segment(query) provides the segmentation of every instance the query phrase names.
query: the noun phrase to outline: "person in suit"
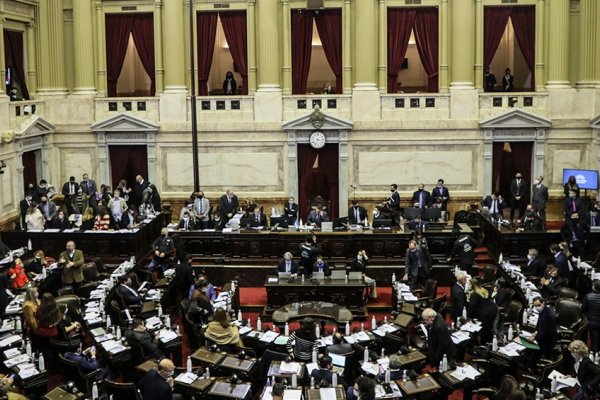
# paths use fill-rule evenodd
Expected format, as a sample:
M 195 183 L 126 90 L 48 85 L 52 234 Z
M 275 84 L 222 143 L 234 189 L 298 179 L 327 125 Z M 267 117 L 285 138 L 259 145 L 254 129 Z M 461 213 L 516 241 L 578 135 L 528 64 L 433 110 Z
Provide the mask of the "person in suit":
M 510 92 L 514 90 L 514 77 L 515 76 L 511 75 L 511 71 L 508 67 L 507 69 L 506 67 L 505 74 L 502 78 L 502 83 L 503 91 L 508 92 Z
M 82 190 L 87 196 L 90 200 L 92 207 L 96 207 L 96 196 L 97 188 L 95 180 L 90 179 L 88 174 L 84 173 L 82 176 L 82 180 L 79 186 Z
M 116 224 L 114 225 L 119 225 L 122 218 L 126 211 L 128 207 L 125 199 L 121 197 L 121 192 L 118 190 L 114 190 L 113 196 L 109 201 L 107 207 L 110 212 L 112 218 L 110 222 Z
M 408 281 L 412 290 L 421 286 L 422 286 L 429 275 L 430 266 L 425 252 L 418 247 L 416 240 L 410 240 L 406 253 L 405 262 L 405 273 L 403 277 L 403 281 Z
M 320 384 L 320 382 L 324 381 L 331 385 L 332 381 L 333 372 L 332 370 L 333 366 L 331 356 L 326 355 L 319 358 L 319 368 L 313 369 L 310 375 L 314 380 L 315 384 Z M 347 385 L 342 376 L 338 376 L 337 383 L 343 385 L 345 389 Z
M 576 192 L 572 190 L 569 193 L 568 197 L 564 198 L 563 205 L 565 220 L 575 217 L 577 218 L 583 209 L 583 205 L 581 199 L 578 198 Z
M 573 269 L 565 252 L 561 245 L 555 243 L 550 246 L 550 251 L 554 258 L 554 264 L 557 270 L 558 275 L 566 279 L 567 282 L 571 281 L 573 273 Z
M 66 229 L 71 229 L 72 227 L 71 223 L 69 221 L 66 217 L 64 211 L 60 210 L 57 214 L 57 216 L 53 219 L 51 223 L 51 227 L 54 229 L 58 229 L 62 231 Z
M 70 214 L 74 213 L 73 200 L 76 195 L 79 188 L 79 184 L 75 181 L 75 177 L 71 176 L 68 182 L 64 183 L 61 191 L 64 197 L 64 203 L 66 204 L 68 213 Z
M 298 267 L 298 263 L 294 260 L 292 255 L 289 251 L 283 254 L 283 259 L 279 261 L 278 265 L 277 272 L 285 272 L 290 273 L 295 276 L 298 272 L 299 268 Z
M 424 189 L 424 184 L 420 183 L 418 186 L 418 190 L 414 192 L 411 199 L 411 203 L 416 207 L 422 209 L 428 207 L 430 204 L 431 196 L 430 192 Z
M 598 213 L 598 209 L 596 205 L 593 205 L 585 215 L 584 219 L 590 227 L 596 227 L 600 226 L 600 216 Z
M 144 179 L 141 175 L 137 175 L 135 179 L 135 184 L 131 191 L 130 202 L 134 205 L 138 207 L 143 203 L 144 191 L 148 188 L 150 183 Z
M 231 189 L 228 189 L 224 195 L 220 199 L 220 207 L 221 223 L 226 224 L 235 214 L 238 208 L 238 198 Z
M 590 227 L 586 219 L 583 214 L 581 219 L 579 216 L 573 215 L 571 219 L 567 220 L 561 230 L 561 235 L 564 242 L 568 243 L 568 248 L 574 257 L 583 256 L 585 251 L 585 247 L 590 231 Z
M 514 179 L 510 182 L 511 203 L 510 220 L 514 220 L 515 210 L 519 209 L 519 218 L 523 218 L 524 213 L 526 205 L 527 185 L 522 176 L 522 172 L 517 172 Z
M 428 347 L 427 353 L 428 355 L 428 363 L 432 366 L 437 368 L 442 360 L 445 353 L 450 363 L 456 357 L 457 351 L 456 345 L 453 342 L 447 327 L 442 317 L 434 310 L 430 308 L 426 308 L 421 315 L 422 318 L 428 331 L 427 339 Z
M 318 255 L 312 268 L 313 272 L 323 272 L 325 276 L 329 276 L 330 274 L 330 270 L 328 265 L 323 259 L 321 255 Z
M 137 305 L 141 305 L 143 301 L 143 295 L 138 292 L 137 290 L 132 287 L 133 281 L 129 275 L 123 275 L 118 278 L 119 285 L 118 290 L 120 295 L 121 295 L 126 306 Z
M 486 196 L 482 202 L 482 206 L 487 207 L 492 217 L 497 220 L 503 220 L 503 214 L 504 202 L 499 192 L 495 192 L 491 195 Z
M 253 213 L 248 216 L 248 219 L 252 220 L 255 225 L 264 227 L 267 226 L 267 218 L 265 214 L 261 212 L 261 207 L 257 205 L 254 208 Z
M 332 337 L 332 345 L 328 345 L 326 348 L 326 354 L 334 354 L 345 355 L 349 354 L 353 352 L 353 348 L 351 344 L 344 342 L 342 334 L 337 331 Z
M 463 308 L 467 307 L 466 286 L 466 282 L 467 280 L 466 275 L 461 273 L 457 277 L 451 288 L 451 317 L 453 321 L 457 322 L 462 315 Z
M 295 203 L 294 198 L 295 197 L 290 197 L 287 202 L 284 206 L 284 215 L 287 219 L 288 223 L 288 225 L 293 225 L 298 218 L 299 205 Z
M 528 261 L 522 269 L 523 274 L 527 276 L 542 277 L 546 269 L 546 262 L 544 257 L 539 256 L 537 249 L 532 248 L 528 250 L 527 259 Z
M 365 272 L 368 265 L 368 257 L 365 250 L 359 250 L 356 257 L 352 260 L 351 269 L 349 270 L 353 271 L 356 271 Z
M 493 337 L 493 330 L 494 322 L 498 314 L 498 307 L 495 302 L 490 297 L 489 291 L 483 287 L 481 285 L 478 280 L 474 278 L 471 282 L 472 291 L 469 299 L 468 314 L 469 318 L 481 320 L 482 328 L 480 334 L 481 342 L 482 344 L 491 342 Z
M 373 216 L 372 221 L 384 219 L 386 218 L 386 215 L 382 212 L 381 211 L 381 207 L 377 206 L 375 208 L 374 206 L 373 212 L 372 210 Z
M 466 271 L 469 275 L 475 262 L 475 251 L 476 243 L 474 239 L 469 235 L 460 235 L 455 242 L 451 252 L 448 258 L 447 257 L 447 262 L 450 263 L 453 257 L 458 256 L 459 260 L 458 265 L 460 269 Z
M 158 359 L 162 358 L 162 353 L 154 336 L 150 333 L 145 325 L 143 320 L 137 318 L 133 321 L 131 329 L 130 329 L 125 332 L 126 339 L 131 343 L 136 343 L 141 346 L 145 353 L 152 356 L 153 358 Z M 167 360 L 170 362 L 168 359 L 164 359 L 160 362 Z M 162 397 L 158 398 L 155 399 L 162 399 Z
M 41 198 L 41 202 L 38 206 L 38 208 L 44 217 L 46 226 L 48 229 L 51 225 L 53 220 L 57 215 L 57 207 L 55 203 L 50 200 L 45 196 Z
M 154 250 L 154 255 L 152 260 L 148 266 L 148 271 L 152 273 L 153 279 L 157 280 L 165 269 L 169 268 L 170 258 L 174 250 L 174 244 L 172 239 L 169 235 L 168 229 L 166 227 L 161 229 L 161 236 L 154 241 L 151 248 Z
M 305 236 L 305 242 L 299 245 L 299 250 L 300 262 L 303 267 L 303 271 L 305 276 L 310 276 L 312 273 L 312 267 L 318 255 L 320 254 L 321 250 L 317 243 L 316 238 L 317 237 L 310 233 Z
M 316 206 L 309 214 L 307 218 L 307 224 L 311 225 L 314 227 L 320 227 L 322 222 L 328 222 L 329 220 L 327 213 L 323 210 L 321 206 Z
M 400 214 L 400 196 L 398 192 L 398 187 L 395 183 L 390 185 L 390 190 L 391 194 L 386 201 L 388 207 L 392 214 L 392 219 L 395 224 L 399 225 L 400 219 L 399 220 Z
M 527 339 L 531 342 L 537 341 L 542 356 L 547 359 L 552 359 L 552 351 L 556 343 L 558 336 L 557 331 L 556 316 L 553 310 L 549 307 L 545 305 L 545 300 L 541 297 L 537 296 L 533 301 L 533 306 L 538 313 L 539 314 L 535 332 Z
M 575 194 L 576 198 L 580 198 L 580 189 L 576 180 L 575 176 L 571 175 L 563 186 L 564 192 L 565 197 L 568 197 L 570 192 L 573 191 Z
M 237 84 L 231 71 L 226 72 L 226 77 L 223 83 L 223 93 L 226 95 L 235 95 L 237 92 Z
M 78 286 L 83 280 L 83 275 L 80 267 L 84 264 L 84 256 L 82 251 L 77 249 L 75 243 L 72 241 L 68 241 L 66 245 L 66 250 L 59 255 L 58 266 L 63 267 L 62 274 L 62 283 L 65 285 L 69 285 Z
M 557 296 L 559 292 L 562 288 L 567 286 L 568 280 L 564 277 L 559 275 L 558 271 L 556 267 L 550 267 L 544 277 L 543 276 L 540 280 L 541 287 L 540 292 L 544 298 L 552 298 Z
M 548 192 L 548 188 L 543 184 L 544 176 L 539 176 L 534 182 L 532 189 L 532 197 L 531 202 L 535 211 L 541 220 L 543 227 L 545 227 L 546 219 L 546 204 L 549 197 Z
M 582 340 L 573 340 L 568 346 L 569 351 L 574 360 L 573 372 L 578 381 L 577 391 L 572 400 L 583 400 L 588 395 L 590 396 L 599 392 L 600 390 L 600 366 L 596 365 L 589 357 L 589 351 L 587 346 Z
M 350 224 L 354 225 L 363 224 L 367 218 L 367 212 L 365 208 L 359 205 L 358 200 L 352 200 L 352 206 L 348 210 L 348 217 Z
M 20 201 L 19 206 L 21 218 L 21 228 L 22 230 L 26 230 L 26 224 L 25 219 L 27 212 L 28 208 L 30 207 L 33 202 L 33 198 L 32 193 L 28 192 L 23 200 Z
M 138 227 L 137 218 L 137 212 L 135 208 L 135 206 L 130 206 L 127 211 L 122 217 L 119 226 L 120 229 L 134 229 Z
M 543 231 L 543 224 L 541 219 L 535 211 L 532 205 L 528 204 L 524 214 L 517 222 L 521 226 L 516 230 L 519 232 L 523 231 L 527 232 L 536 231 Z
M 582 313 L 586 315 L 588 323 L 588 329 L 593 353 L 600 351 L 600 280 L 596 279 L 592 283 L 592 291 L 584 296 L 582 304 Z
M 444 180 L 440 178 L 437 183 L 437 186 L 432 190 L 431 197 L 432 204 L 435 203 L 440 204 L 442 211 L 447 211 L 447 205 L 450 199 L 450 196 L 448 188 L 444 186 Z
M 194 221 L 190 216 L 190 214 L 186 209 L 183 213 L 183 217 L 180 220 L 176 228 L 178 230 L 186 230 L 184 231 L 192 230 L 196 229 Z
M 485 90 L 487 92 L 494 92 L 497 81 L 495 76 L 491 71 L 489 65 L 485 70 L 484 74 Z
M 426 228 L 426 222 L 421 219 L 422 218 L 418 216 L 408 222 L 407 225 L 410 230 L 423 232 Z
M 205 196 L 203 191 L 200 191 L 194 194 L 193 206 L 193 210 L 195 214 L 195 222 L 198 229 L 207 229 L 209 225 L 210 217 L 210 202 Z

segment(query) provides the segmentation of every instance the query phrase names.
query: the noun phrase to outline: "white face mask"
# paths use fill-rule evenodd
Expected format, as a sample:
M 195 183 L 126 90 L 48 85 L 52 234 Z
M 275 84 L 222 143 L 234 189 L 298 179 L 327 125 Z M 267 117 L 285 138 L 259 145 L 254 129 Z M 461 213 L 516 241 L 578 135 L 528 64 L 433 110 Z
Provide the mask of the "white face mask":
M 536 186 L 537 185 L 541 182 L 540 181 L 536 179 L 534 182 Z
M 377 210 L 373 210 L 373 214 L 376 215 L 377 215 L 378 211 Z
M 533 260 L 534 258 L 532 255 L 528 254 L 527 257 L 528 260 Z

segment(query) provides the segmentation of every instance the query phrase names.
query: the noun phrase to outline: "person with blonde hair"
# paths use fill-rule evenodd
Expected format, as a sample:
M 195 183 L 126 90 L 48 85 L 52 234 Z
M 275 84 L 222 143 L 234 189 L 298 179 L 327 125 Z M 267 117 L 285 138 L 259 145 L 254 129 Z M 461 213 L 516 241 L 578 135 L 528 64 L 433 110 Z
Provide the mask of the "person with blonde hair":
M 204 333 L 205 337 L 218 345 L 232 345 L 238 347 L 243 347 L 243 343 L 239 335 L 239 331 L 237 326 L 232 324 L 224 308 L 219 307 L 215 312 L 213 319 L 208 325 Z
M 575 400 L 580 400 L 584 399 L 586 395 L 590 395 L 600 391 L 600 367 L 596 365 L 590 360 L 588 347 L 582 340 L 573 340 L 568 346 L 569 351 L 574 360 L 574 374 L 577 378 L 579 385 L 577 389 L 577 392 L 573 398 Z
M 482 344 L 491 342 L 493 338 L 493 329 L 494 321 L 498 313 L 498 308 L 494 300 L 490 296 L 489 291 L 481 285 L 477 279 L 470 279 L 472 290 L 470 297 L 468 311 L 468 317 L 472 319 L 478 319 L 482 325 L 480 336 Z
M 35 332 L 38 324 L 36 316 L 37 309 L 40 304 L 38 291 L 37 287 L 31 287 L 26 291 L 23 306 L 23 313 L 25 325 L 25 328 L 32 332 Z

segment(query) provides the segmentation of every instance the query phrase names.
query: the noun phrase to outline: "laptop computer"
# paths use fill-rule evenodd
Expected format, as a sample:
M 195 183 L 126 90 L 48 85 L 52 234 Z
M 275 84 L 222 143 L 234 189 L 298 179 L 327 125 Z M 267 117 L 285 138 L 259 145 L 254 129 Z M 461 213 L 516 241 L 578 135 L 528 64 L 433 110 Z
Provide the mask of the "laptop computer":
M 291 277 L 291 273 L 287 272 L 278 272 L 278 276 L 280 280 L 289 280 Z
M 363 276 L 363 273 L 359 271 L 350 271 L 348 275 L 349 276 L 349 280 L 362 280 Z
M 314 279 L 321 280 L 321 281 L 325 279 L 325 276 L 323 271 L 319 272 L 313 272 L 312 275 L 312 279 Z
M 333 270 L 331 274 L 331 279 L 334 280 L 345 280 L 346 276 L 346 271 L 344 270 L 339 270 L 335 269 L 337 270 Z
M 343 375 L 344 370 L 346 363 L 346 356 L 336 354 L 332 353 L 327 354 L 330 356 L 332 360 L 333 370 L 335 372 L 339 375 Z

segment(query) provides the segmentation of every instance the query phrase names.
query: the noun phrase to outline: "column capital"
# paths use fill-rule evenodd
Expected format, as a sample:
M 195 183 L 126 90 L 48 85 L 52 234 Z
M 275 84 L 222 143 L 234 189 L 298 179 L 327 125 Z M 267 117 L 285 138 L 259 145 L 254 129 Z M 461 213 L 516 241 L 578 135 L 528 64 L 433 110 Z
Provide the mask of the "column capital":
M 289 0 L 281 0 L 282 5 L 285 6 L 289 5 Z
M 256 4 L 256 0 L 248 0 L 248 5 L 254 7 Z
M 163 8 L 162 7 L 162 0 L 155 0 L 154 2 L 156 10 L 157 9 Z
M 95 4 L 95 9 L 98 10 L 102 10 L 103 8 L 103 3 L 100 1 L 96 1 Z

